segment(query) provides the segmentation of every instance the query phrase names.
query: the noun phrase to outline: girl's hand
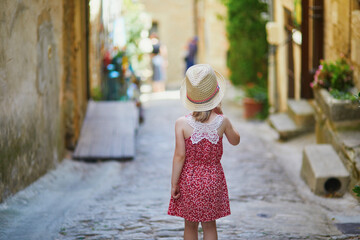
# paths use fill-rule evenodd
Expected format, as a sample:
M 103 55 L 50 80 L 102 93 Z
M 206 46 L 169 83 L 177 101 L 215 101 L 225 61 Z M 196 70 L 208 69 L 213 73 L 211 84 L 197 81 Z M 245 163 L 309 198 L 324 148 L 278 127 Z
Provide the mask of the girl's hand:
M 174 186 L 172 186 L 171 191 L 171 195 L 174 199 L 178 199 L 180 196 L 180 189 L 178 185 Z
M 230 144 L 234 145 L 238 145 L 240 142 L 240 136 L 238 132 L 232 125 L 230 121 L 227 117 L 224 117 L 225 130 L 224 132 Z

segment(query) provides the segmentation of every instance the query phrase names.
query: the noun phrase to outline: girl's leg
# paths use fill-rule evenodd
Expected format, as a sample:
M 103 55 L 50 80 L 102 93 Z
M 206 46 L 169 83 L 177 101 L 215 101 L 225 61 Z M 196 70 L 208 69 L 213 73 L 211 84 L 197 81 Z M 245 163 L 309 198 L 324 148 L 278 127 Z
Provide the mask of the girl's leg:
M 185 220 L 184 238 L 184 240 L 197 240 L 198 238 L 198 222 L 193 222 Z
M 217 233 L 216 220 L 208 222 L 203 222 L 201 223 L 203 231 L 204 236 L 204 240 L 217 240 Z

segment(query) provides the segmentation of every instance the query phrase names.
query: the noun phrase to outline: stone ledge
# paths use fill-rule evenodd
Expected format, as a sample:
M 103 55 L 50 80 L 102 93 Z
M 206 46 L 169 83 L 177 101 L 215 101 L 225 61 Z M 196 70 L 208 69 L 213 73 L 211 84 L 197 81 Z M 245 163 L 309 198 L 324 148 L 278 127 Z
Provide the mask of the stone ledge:
M 354 103 L 349 100 L 340 100 L 333 98 L 327 90 L 323 89 L 314 90 L 314 95 L 316 101 L 329 119 L 334 122 L 341 121 L 345 121 L 360 120 L 360 109 L 358 103 Z

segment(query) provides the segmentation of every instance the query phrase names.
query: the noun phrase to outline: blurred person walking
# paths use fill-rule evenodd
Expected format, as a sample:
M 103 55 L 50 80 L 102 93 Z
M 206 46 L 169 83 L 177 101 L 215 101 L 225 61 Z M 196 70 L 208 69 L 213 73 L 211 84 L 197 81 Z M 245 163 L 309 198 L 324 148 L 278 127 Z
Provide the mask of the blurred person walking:
M 165 90 L 166 72 L 166 68 L 167 64 L 166 57 L 167 52 L 166 47 L 161 44 L 156 33 L 152 33 L 150 37 L 150 38 L 152 42 L 153 49 L 152 53 L 151 62 L 153 72 L 152 79 L 152 88 L 154 92 L 158 92 L 163 91 Z
M 197 47 L 198 39 L 197 37 L 192 38 L 194 39 L 189 40 L 189 42 L 187 46 L 187 52 L 185 57 L 186 67 L 185 71 L 196 63 L 196 59 L 198 46 Z
M 164 58 L 161 56 L 160 51 L 160 46 L 154 46 L 153 55 L 153 56 L 151 60 L 153 73 L 152 80 L 153 81 L 152 86 L 154 92 L 158 92 L 166 90 L 165 89 L 165 85 L 164 80 L 165 82 L 164 63 Z

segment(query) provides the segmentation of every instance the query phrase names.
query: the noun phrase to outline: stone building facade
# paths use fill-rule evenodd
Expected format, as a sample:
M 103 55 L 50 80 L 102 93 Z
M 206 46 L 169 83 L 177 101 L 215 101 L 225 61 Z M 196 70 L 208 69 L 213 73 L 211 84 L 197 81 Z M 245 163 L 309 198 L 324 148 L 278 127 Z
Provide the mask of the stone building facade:
M 41 0 L 17 1 L 5 0 L 0 2 L 0 138 L 0 201 L 30 184 L 62 160 L 65 147 L 74 148 L 79 133 L 86 107 L 88 97 L 86 60 L 87 56 L 86 31 L 87 8 L 88 4 L 86 0 L 77 1 L 65 0 L 51 1 Z
M 349 173 L 350 179 L 348 188 L 350 192 L 354 185 L 360 183 L 360 111 L 358 103 L 347 100 L 334 99 L 325 89 L 309 89 L 309 84 L 313 79 L 313 75 L 320 64 L 320 60 L 334 61 L 343 56 L 353 67 L 354 73 L 353 77 L 356 88 L 360 91 L 360 1 L 356 0 L 343 1 L 339 0 L 304 0 L 300 1 L 292 0 L 272 0 L 274 19 L 267 27 L 269 43 L 274 45 L 276 49 L 274 53 L 275 62 L 270 67 L 274 75 L 269 74 L 269 86 L 277 86 L 269 89 L 269 93 L 272 105 L 278 106 L 277 111 L 285 111 L 289 108 L 288 112 L 292 113 L 291 105 L 295 102 L 290 100 L 310 99 L 311 115 L 315 117 L 315 126 L 316 140 L 318 144 L 329 144 L 334 149 Z M 300 3 L 301 11 L 301 25 L 296 27 L 293 23 L 297 8 L 296 3 Z M 300 31 L 301 41 L 300 46 L 295 46 L 295 31 Z M 295 81 L 293 87 L 295 95 L 290 96 L 291 75 Z M 270 118 L 278 114 L 273 114 Z
M 216 0 L 199 0 L 195 1 L 197 5 L 196 9 L 197 9 L 196 13 L 197 23 L 196 25 L 199 38 L 199 62 L 208 63 L 225 76 L 229 76 L 227 65 L 226 67 L 227 55 L 227 51 L 229 47 L 226 30 L 226 23 L 225 21 L 227 9 L 220 1 Z
M 191 38 L 197 35 L 199 39 L 198 46 L 198 50 L 197 63 L 206 63 L 210 64 L 217 70 L 227 76 L 226 59 L 226 53 L 228 46 L 226 35 L 225 21 L 218 17 L 226 14 L 226 7 L 217 0 L 185 0 L 181 1 L 165 0 L 141 0 L 145 7 L 145 11 L 150 14 L 153 22 L 157 24 L 159 39 L 167 48 L 167 58 L 168 62 L 167 73 L 167 85 L 171 88 L 177 88 L 180 84 L 184 76 L 185 66 L 184 56 L 185 58 L 186 45 Z
M 356 184 L 360 184 L 360 111 L 358 103 L 352 103 L 348 100 L 334 100 L 326 90 L 317 90 L 315 93 L 316 133 L 317 143 L 324 144 L 331 144 L 344 164 L 350 176 L 349 187 L 348 185 L 349 192 L 354 194 L 352 189 Z M 328 1 L 324 1 L 324 59 L 334 61 L 343 55 L 353 67 L 354 71 L 354 82 L 356 87 L 360 92 L 360 1 L 349 1 L 332 0 Z
M 355 0 L 351 1 L 332 0 L 324 2 L 324 60 L 335 60 L 342 55 L 346 57 L 354 68 L 354 77 L 357 88 L 360 89 L 360 1 Z
M 269 97 L 270 105 L 277 111 L 283 112 L 287 110 L 287 101 L 289 98 L 299 100 L 301 96 L 301 46 L 297 40 L 292 38 L 293 31 L 299 31 L 299 27 L 294 26 L 293 21 L 293 14 L 295 11 L 295 7 L 294 0 L 273 0 L 271 9 L 273 17 L 272 21 L 273 25 L 268 25 L 268 39 L 271 38 L 270 42 L 274 47 L 270 55 L 269 69 L 269 73 L 268 77 L 269 83 L 268 87 L 269 91 Z
M 287 105 L 288 99 L 312 98 L 311 88 L 309 90 L 309 81 L 312 81 L 312 75 L 315 71 L 320 59 L 329 60 L 334 60 L 344 55 L 354 67 L 354 77 L 357 88 L 360 89 L 360 71 L 359 66 L 360 62 L 359 15 L 359 0 L 353 0 L 346 1 L 336 0 L 330 0 L 326 1 L 314 0 L 305 0 L 301 1 L 291 0 L 271 0 L 273 18 L 268 30 L 268 40 L 270 37 L 270 44 L 275 45 L 274 58 L 274 62 L 270 64 L 269 79 L 269 97 L 271 105 L 275 106 L 276 110 L 282 112 L 287 110 Z M 294 22 L 297 13 L 300 17 L 299 27 Z M 295 38 L 300 35 L 300 39 Z

